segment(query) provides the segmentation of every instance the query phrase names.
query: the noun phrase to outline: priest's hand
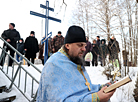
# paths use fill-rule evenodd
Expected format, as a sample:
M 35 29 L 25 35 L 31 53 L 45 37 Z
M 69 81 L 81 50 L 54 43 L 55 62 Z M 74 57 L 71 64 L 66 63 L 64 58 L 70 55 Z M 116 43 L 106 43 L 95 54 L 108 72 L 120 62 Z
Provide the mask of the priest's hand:
M 112 82 L 109 82 L 102 86 L 107 86 L 108 87 L 117 81 L 113 81 L 115 82 L 110 83 Z
M 104 87 L 99 91 L 97 93 L 99 97 L 100 101 L 101 102 L 107 102 L 113 94 L 114 94 L 115 90 L 112 91 L 107 93 L 104 93 L 104 90 L 108 87 L 106 86 Z

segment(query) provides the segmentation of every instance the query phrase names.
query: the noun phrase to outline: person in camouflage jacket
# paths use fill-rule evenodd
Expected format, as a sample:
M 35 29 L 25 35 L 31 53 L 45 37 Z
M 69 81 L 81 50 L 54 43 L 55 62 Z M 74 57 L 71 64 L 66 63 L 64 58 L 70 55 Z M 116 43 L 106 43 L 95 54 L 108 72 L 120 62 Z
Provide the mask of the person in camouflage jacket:
M 64 43 L 64 38 L 61 34 L 61 31 L 59 31 L 57 35 L 53 37 L 52 42 L 52 52 L 54 53 L 58 51 L 62 46 Z
M 109 59 L 111 61 L 118 59 L 118 54 L 120 51 L 118 40 L 117 42 L 115 38 L 113 37 L 115 36 L 112 36 L 108 44 L 109 54 L 110 52 Z

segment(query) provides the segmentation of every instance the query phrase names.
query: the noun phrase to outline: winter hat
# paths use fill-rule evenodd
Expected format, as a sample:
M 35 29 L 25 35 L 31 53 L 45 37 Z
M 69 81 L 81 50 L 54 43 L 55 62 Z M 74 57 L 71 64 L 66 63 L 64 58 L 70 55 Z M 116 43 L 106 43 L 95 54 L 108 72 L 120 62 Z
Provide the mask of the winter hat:
M 13 23 L 9 23 L 14 27 L 15 27 L 15 24 Z
M 103 38 L 101 41 L 101 45 L 103 40 L 105 44 L 106 42 L 105 38 L 104 40 Z
M 99 38 L 100 38 L 100 36 L 96 36 Z
M 35 35 L 35 33 L 36 32 L 32 31 L 29 33 Z
M 69 27 L 68 31 L 67 32 L 64 40 L 64 44 L 71 43 L 82 42 L 86 42 L 85 32 L 81 27 L 73 25 L 74 26 Z
M 58 31 L 58 34 L 61 34 L 61 31 Z
M 21 37 L 18 41 L 18 42 L 23 43 L 24 43 L 23 37 L 22 39 Z M 22 42 L 19 41 L 22 40 Z
M 20 38 L 20 40 L 24 41 L 23 38 Z

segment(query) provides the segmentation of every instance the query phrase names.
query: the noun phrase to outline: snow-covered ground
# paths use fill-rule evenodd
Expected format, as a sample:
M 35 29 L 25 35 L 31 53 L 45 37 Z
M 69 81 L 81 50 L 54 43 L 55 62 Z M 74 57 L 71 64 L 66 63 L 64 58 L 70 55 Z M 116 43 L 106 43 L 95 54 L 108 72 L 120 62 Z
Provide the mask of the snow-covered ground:
M 13 84 L 12 91 L 8 93 L 5 92 L 1 93 L 0 94 L 0 99 L 6 97 L 16 95 L 16 100 L 13 102 L 27 102 L 29 101 L 25 98 L 24 97 Z M 21 65 L 36 79 L 39 83 L 40 77 L 41 74 L 32 67 L 31 66 L 29 67 L 26 65 Z M 31 100 L 31 96 L 32 82 L 32 78 L 28 75 L 27 75 L 26 90 L 25 94 L 27 97 L 28 98 Z M 0 69 L 0 86 L 7 85 L 5 86 L 9 87 L 11 83 L 8 78 L 4 75 L 2 71 Z M 26 74 L 24 70 L 21 70 L 21 75 L 20 84 L 19 88 L 24 92 L 25 80 L 25 74 Z M 38 86 L 38 85 L 34 80 L 33 94 L 35 94 L 37 90 Z M 9 66 L 8 75 L 11 79 L 12 77 L 12 68 L 10 67 Z M 18 85 L 19 77 L 19 73 L 18 71 L 17 78 L 15 79 L 15 83 L 17 87 Z M 36 67 L 40 69 L 41 71 L 43 67 L 42 63 L 41 65 L 36 65 Z M 16 71 L 18 66 L 16 64 L 14 67 L 14 75 Z M 7 67 L 6 65 L 3 69 L 6 74 L 7 72 Z
M 111 102 L 135 102 L 135 101 L 133 97 L 133 91 L 135 87 L 135 83 L 137 75 L 138 68 L 136 67 L 130 67 L 130 71 L 129 75 L 131 76 L 132 82 L 131 82 L 116 89 L 116 91 L 112 97 L 111 98 Z M 107 79 L 106 75 L 103 74 L 104 68 L 104 67 L 99 66 L 97 67 L 86 67 L 86 69 L 90 77 L 92 83 L 95 84 L 104 84 L 110 81 L 108 80 Z
M 135 82 L 137 74 L 138 68 L 134 67 L 131 67 L 130 69 L 130 73 L 132 80 L 133 81 L 117 89 L 115 93 L 111 98 L 111 102 L 135 102 L 133 96 L 133 90 L 135 86 Z M 100 66 L 96 67 L 92 67 L 93 66 L 89 67 L 86 67 L 86 69 L 90 77 L 92 83 L 95 84 L 104 84 L 108 82 L 110 81 L 106 79 L 108 78 L 103 74 L 104 69 L 105 68 Z M 6 92 L 0 93 L 0 99 L 6 97 L 16 95 L 16 100 L 15 98 L 14 102 L 27 102 L 29 101 L 25 98 L 24 97 L 18 90 L 14 85 L 11 92 L 7 93 Z M 0 86 L 5 85 L 8 87 L 9 87 L 10 83 L 9 79 L 4 75 L 2 71 L 0 71 Z M 27 67 L 26 65 L 23 65 L 28 72 L 30 72 L 39 82 L 40 77 L 40 73 L 39 73 L 31 67 Z M 30 77 L 27 77 L 27 88 L 26 95 L 28 95 L 28 98 L 31 92 L 31 85 L 32 79 L 31 81 Z M 24 87 L 24 82 L 25 78 L 24 80 L 25 75 L 24 71 L 20 71 L 22 72 L 21 77 L 21 83 L 20 88 L 23 89 Z M 36 65 L 36 67 L 38 67 L 41 71 L 43 67 L 43 66 L 44 65 Z M 34 89 L 34 93 L 37 90 L 38 86 L 38 84 L 35 84 Z M 10 70 L 9 69 L 9 74 L 8 74 L 11 78 L 11 74 L 12 75 Z M 17 78 L 15 82 L 18 85 L 17 81 L 20 79 Z M 17 67 L 18 66 L 15 66 L 15 70 Z M 6 68 L 3 69 L 6 71 Z

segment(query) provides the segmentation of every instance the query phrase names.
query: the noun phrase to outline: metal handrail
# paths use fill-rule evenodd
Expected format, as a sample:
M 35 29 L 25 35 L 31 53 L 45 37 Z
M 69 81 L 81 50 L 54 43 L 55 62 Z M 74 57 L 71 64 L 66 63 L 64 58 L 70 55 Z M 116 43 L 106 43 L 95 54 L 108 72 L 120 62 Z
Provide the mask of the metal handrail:
M 26 61 L 31 65 L 39 72 L 41 73 L 41 71 L 35 66 L 34 65 L 33 63 L 32 63 L 26 58 L 17 50 L 6 41 L 1 37 L 0 38 L 1 40 L 13 50 L 24 59 L 26 60 L 24 61 Z
M 9 56 L 9 58 L 11 58 L 18 66 L 17 71 L 16 69 L 15 75 L 13 75 L 14 73 L 14 65 L 13 63 L 12 73 L 12 77 L 11 79 L 8 75 L 8 71 L 9 69 L 7 66 L 7 72 L 6 74 L 2 65 L 2 68 L 0 68 L 1 70 L 7 77 L 11 82 L 10 87 L 9 85 L 9 89 L 10 91 L 13 85 L 23 94 L 23 96 L 29 101 L 34 102 L 36 98 L 37 94 L 37 90 L 35 93 L 34 97 L 33 97 L 34 81 L 38 84 L 39 84 L 39 81 L 30 74 L 30 72 L 28 72 L 22 65 L 21 66 L 22 62 L 19 62 L 15 59 L 9 54 L 8 55 L 8 51 L 7 53 L 5 46 L 4 48 L 0 47 L 1 50 L 2 48 L 2 50 L 5 54 Z M 41 74 L 41 71 L 33 64 L 26 58 L 18 51 L 12 46 L 2 38 L 0 37 L 1 40 L 8 46 L 13 50 L 24 59 L 25 59 L 27 63 L 28 63 L 36 70 Z M 28 76 L 32 78 L 31 95 L 31 99 L 32 98 L 34 99 L 31 100 L 25 95 L 26 89 L 27 75 L 30 75 Z M 23 92 L 20 88 L 20 83 L 21 79 L 20 81 L 21 75 L 21 68 L 25 73 L 25 81 L 24 90 Z M 17 86 L 14 82 L 17 76 L 18 73 L 19 75 L 18 85 Z M 1 60 L 3 56 L 1 56 L 0 58 L 0 62 Z

